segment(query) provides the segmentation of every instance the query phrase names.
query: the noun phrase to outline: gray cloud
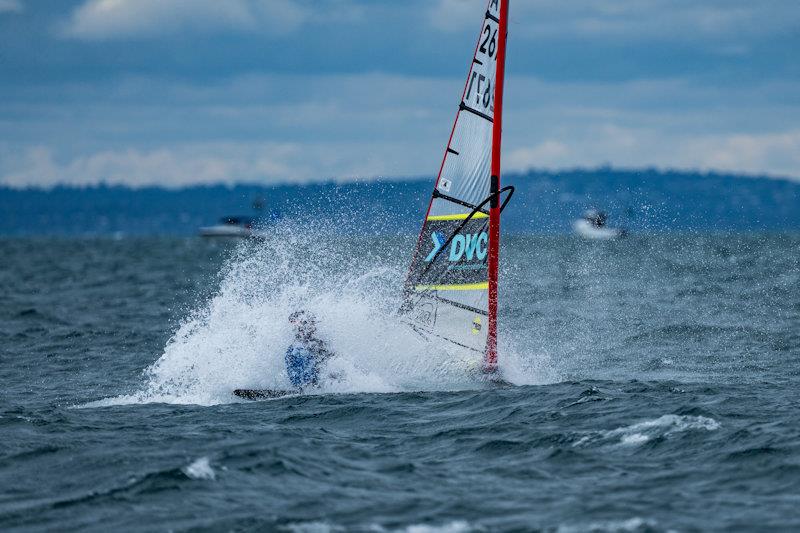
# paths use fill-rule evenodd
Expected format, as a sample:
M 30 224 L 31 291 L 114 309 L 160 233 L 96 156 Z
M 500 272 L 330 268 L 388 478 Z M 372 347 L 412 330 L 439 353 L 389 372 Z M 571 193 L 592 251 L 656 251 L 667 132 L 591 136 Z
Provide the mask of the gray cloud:
M 438 166 L 456 108 L 461 80 L 374 74 L 351 75 L 249 75 L 207 85 L 135 77 L 101 86 L 78 85 L 63 93 L 70 104 L 18 102 L 10 112 L 17 115 L 33 112 L 23 128 L 0 120 L 0 137 L 17 140 L 0 148 L 0 183 L 17 186 L 34 185 L 110 183 L 180 186 L 189 184 L 243 181 L 269 183 L 433 174 Z M 716 89 L 681 79 L 604 83 L 559 83 L 521 76 L 509 78 L 504 139 L 505 169 L 522 170 L 531 167 L 573 167 L 605 164 L 713 169 L 800 177 L 800 130 L 789 125 L 800 123 L 800 98 L 788 101 L 780 95 L 800 93 L 800 84 L 765 82 L 757 88 Z M 66 149 L 60 139 L 70 138 L 70 149 Z
M 250 32 L 258 30 L 283 33 L 292 31 L 301 25 L 308 15 L 307 10 L 290 0 L 227 0 L 223 2 L 215 0 L 87 0 L 74 10 L 70 18 L 62 27 L 63 36 L 85 40 L 110 40 L 151 37 L 181 32 L 198 33 L 211 33 L 231 31 L 241 31 Z
M 0 14 L 5 13 L 21 13 L 24 8 L 22 3 L 18 0 L 0 0 Z

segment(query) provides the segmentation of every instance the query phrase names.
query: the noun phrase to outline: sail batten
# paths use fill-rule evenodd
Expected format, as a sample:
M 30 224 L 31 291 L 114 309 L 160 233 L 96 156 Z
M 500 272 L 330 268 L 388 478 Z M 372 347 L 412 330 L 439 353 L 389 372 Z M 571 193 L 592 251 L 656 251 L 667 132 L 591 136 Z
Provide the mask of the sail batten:
M 467 111 L 476 115 L 490 122 L 494 122 L 493 118 L 488 115 L 470 107 L 466 104 L 462 102 L 459 108 L 463 111 Z
M 454 122 L 413 257 L 406 285 L 406 297 L 402 310 L 404 319 L 420 333 L 449 340 L 455 344 L 485 355 L 485 363 L 495 352 L 492 331 L 496 331 L 496 308 L 490 296 L 494 290 L 496 305 L 496 248 L 499 235 L 499 135 L 500 119 L 502 80 L 508 0 L 489 0 Z

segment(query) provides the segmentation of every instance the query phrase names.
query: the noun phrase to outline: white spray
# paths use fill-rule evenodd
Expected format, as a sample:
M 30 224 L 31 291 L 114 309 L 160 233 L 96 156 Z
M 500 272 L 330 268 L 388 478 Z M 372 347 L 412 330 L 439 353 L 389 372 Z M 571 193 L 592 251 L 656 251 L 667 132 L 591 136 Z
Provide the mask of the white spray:
M 401 322 L 397 315 L 407 257 L 391 262 L 391 258 L 400 255 L 398 250 L 380 249 L 382 240 L 363 237 L 356 241 L 323 229 L 286 223 L 270 230 L 270 238 L 240 244 L 221 271 L 219 291 L 205 304 L 188 316 L 167 344 L 161 357 L 145 371 L 146 383 L 139 393 L 107 400 L 103 404 L 154 402 L 210 405 L 235 401 L 232 391 L 237 388 L 285 389 L 290 387 L 284 365 L 284 352 L 293 339 L 288 317 L 292 312 L 302 308 L 316 315 L 320 335 L 338 356 L 326 362 L 323 382 L 318 393 L 392 392 L 430 390 L 457 390 L 483 386 L 475 376 L 481 357 L 466 355 L 446 341 L 425 340 Z M 508 343 L 504 343 L 505 378 L 517 383 L 540 383 L 542 370 L 518 357 Z

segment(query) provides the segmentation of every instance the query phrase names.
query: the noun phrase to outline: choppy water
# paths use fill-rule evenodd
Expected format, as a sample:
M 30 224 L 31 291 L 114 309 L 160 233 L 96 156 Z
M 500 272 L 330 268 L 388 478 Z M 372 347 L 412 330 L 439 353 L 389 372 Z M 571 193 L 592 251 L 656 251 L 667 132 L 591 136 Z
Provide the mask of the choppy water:
M 566 236 L 506 239 L 503 260 L 501 361 L 508 378 L 519 386 L 494 390 L 472 384 L 462 361 L 436 347 L 430 351 L 398 330 L 392 315 L 412 238 L 348 240 L 288 230 L 269 242 L 237 250 L 200 240 L 0 240 L 0 529 L 162 530 L 417 531 L 525 530 L 572 531 L 641 531 L 800 528 L 800 235 L 706 235 L 635 237 L 619 242 L 584 242 Z M 336 365 L 343 378 L 320 395 L 238 404 L 228 392 L 237 386 L 280 386 L 285 381 L 280 358 L 289 338 L 286 314 L 300 304 L 321 316 L 323 332 L 340 355 Z

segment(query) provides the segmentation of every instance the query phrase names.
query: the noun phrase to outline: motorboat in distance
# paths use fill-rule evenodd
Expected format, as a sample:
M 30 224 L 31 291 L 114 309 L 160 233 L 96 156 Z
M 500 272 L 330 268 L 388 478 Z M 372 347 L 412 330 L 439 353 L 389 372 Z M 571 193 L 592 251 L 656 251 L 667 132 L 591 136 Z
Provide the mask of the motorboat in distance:
M 218 223 L 212 226 L 200 227 L 199 232 L 200 236 L 205 237 L 249 238 L 260 237 L 264 236 L 264 229 L 271 224 L 273 224 L 282 218 L 279 211 L 274 209 L 268 210 L 265 214 L 265 201 L 260 195 L 252 202 L 253 215 L 240 215 L 226 216 L 219 219 Z
M 581 218 L 573 222 L 573 228 L 576 233 L 583 238 L 597 240 L 608 240 L 621 238 L 627 236 L 627 231 L 620 228 L 612 228 L 607 225 L 607 213 L 593 209 L 585 212 Z
M 250 216 L 227 216 L 220 219 L 218 223 L 212 226 L 200 227 L 199 232 L 202 237 L 224 237 L 245 238 L 254 236 L 254 225 L 257 218 Z

